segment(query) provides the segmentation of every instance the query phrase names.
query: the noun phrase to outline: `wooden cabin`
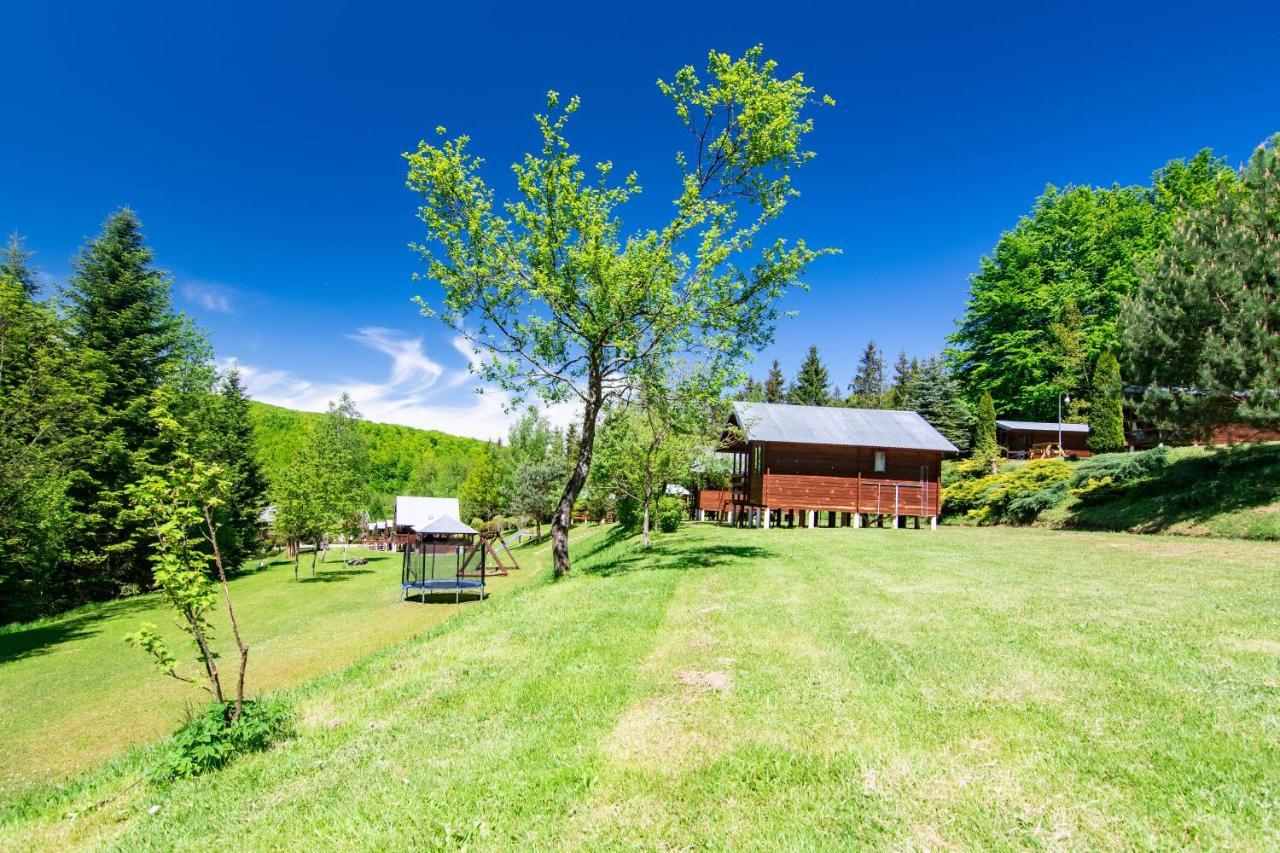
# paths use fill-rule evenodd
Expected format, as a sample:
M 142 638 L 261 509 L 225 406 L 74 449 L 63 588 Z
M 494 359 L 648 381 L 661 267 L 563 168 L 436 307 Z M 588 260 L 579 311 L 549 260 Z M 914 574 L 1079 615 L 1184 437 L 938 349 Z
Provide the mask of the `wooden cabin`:
M 735 456 L 726 521 L 753 526 L 861 526 L 869 522 L 901 527 L 907 518 L 926 519 L 933 528 L 940 512 L 941 457 L 958 449 L 916 412 L 736 402 L 722 441 L 722 450 Z
M 1006 457 L 1017 459 L 1042 458 L 1049 456 L 1064 456 L 1068 458 L 1084 458 L 1092 455 L 1087 443 L 1091 430 L 1088 424 L 1048 422 L 1037 422 L 996 419 L 997 443 Z M 1061 454 L 1057 449 L 1061 439 Z

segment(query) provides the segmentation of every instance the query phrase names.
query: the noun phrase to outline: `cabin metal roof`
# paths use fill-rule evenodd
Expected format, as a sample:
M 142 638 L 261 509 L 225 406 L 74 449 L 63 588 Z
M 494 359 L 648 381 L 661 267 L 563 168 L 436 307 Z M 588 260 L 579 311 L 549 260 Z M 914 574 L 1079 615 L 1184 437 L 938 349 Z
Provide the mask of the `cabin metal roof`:
M 1061 428 L 1062 433 L 1089 433 L 1091 430 L 1088 424 L 1070 423 L 1017 421 L 1013 420 L 997 419 L 996 425 L 1004 429 L 1052 432 L 1056 432 Z
M 925 450 L 957 453 L 957 448 L 915 411 L 888 410 L 735 402 L 733 418 L 749 441 Z

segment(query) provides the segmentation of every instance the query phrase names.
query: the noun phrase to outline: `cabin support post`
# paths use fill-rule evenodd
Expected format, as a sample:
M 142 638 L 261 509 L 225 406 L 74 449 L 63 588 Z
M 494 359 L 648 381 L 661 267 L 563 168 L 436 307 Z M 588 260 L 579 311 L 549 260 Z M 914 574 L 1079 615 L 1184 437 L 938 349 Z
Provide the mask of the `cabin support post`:
M 859 512 L 855 512 L 853 515 L 853 525 L 852 525 L 855 529 L 859 529 L 863 526 L 862 523 L 862 514 Z
M 763 508 L 762 523 L 762 527 L 766 530 L 770 528 L 771 514 L 771 509 L 767 507 Z
M 698 509 L 698 521 L 703 523 L 706 519 L 706 511 L 702 509 Z
M 807 527 L 811 529 L 815 527 L 815 517 L 816 513 L 812 510 L 806 510 L 807 518 Z
M 936 531 L 937 527 L 937 516 L 930 516 L 930 530 Z

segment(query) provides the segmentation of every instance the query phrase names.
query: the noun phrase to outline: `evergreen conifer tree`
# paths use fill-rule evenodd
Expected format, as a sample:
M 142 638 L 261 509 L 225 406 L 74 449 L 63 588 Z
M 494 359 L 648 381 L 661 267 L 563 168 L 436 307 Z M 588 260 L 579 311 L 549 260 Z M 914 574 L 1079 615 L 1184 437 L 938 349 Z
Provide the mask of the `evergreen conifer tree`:
M 824 406 L 830 404 L 830 381 L 828 372 L 821 360 L 816 345 L 811 345 L 788 392 L 788 402 L 799 405 Z
M 1237 182 L 1221 180 L 1215 199 L 1204 209 L 1193 211 L 1181 220 L 1141 280 L 1136 296 L 1125 305 L 1123 336 L 1130 380 L 1147 388 L 1139 411 L 1159 423 L 1206 433 L 1215 425 L 1237 420 L 1265 427 L 1280 423 L 1280 265 L 1280 134 L 1255 151 Z
M 999 453 L 999 449 L 996 438 L 996 411 L 993 399 L 989 391 L 983 393 L 978 406 L 976 432 L 973 453 L 974 459 L 989 460 L 996 458 Z
M 1109 351 L 1103 351 L 1095 367 L 1089 404 L 1091 430 L 1087 445 L 1097 454 L 1124 449 L 1125 443 L 1123 413 L 1123 386 L 1119 365 L 1114 355 Z
M 11 234 L 7 245 L 0 257 L 0 278 L 7 277 L 20 286 L 28 298 L 34 299 L 39 289 L 39 283 L 35 269 L 31 267 L 29 261 L 31 253 L 24 249 L 22 239 L 16 232 Z
M 863 408 L 883 408 L 885 401 L 885 367 L 882 353 L 873 341 L 869 339 L 859 360 L 857 371 L 849 386 L 851 392 L 850 403 Z
M 138 524 L 122 517 L 127 487 L 139 478 L 146 448 L 156 437 L 156 427 L 150 416 L 151 393 L 159 387 L 178 347 L 180 326 L 170 307 L 170 283 L 166 274 L 153 266 L 152 251 L 145 245 L 140 223 L 132 211 L 125 207 L 108 217 L 101 234 L 89 243 L 74 261 L 71 281 L 66 293 L 69 322 L 95 386 L 93 444 L 75 473 L 70 491 L 77 510 L 72 539 L 80 549 L 74 557 L 77 573 L 87 580 L 92 598 L 116 594 L 124 584 L 144 589 L 150 578 L 147 546 L 137 538 Z
M 941 356 L 932 356 L 916 366 L 910 373 L 906 374 L 901 384 L 895 383 L 895 391 L 900 388 L 903 392 L 900 407 L 915 411 L 919 414 L 962 452 L 968 451 L 971 443 L 972 417 L 963 400 L 960 385 L 946 361 Z
M 210 406 L 211 414 L 208 430 L 209 451 L 207 461 L 219 464 L 227 486 L 224 504 L 218 510 L 218 531 L 225 562 L 229 571 L 237 570 L 256 549 L 260 515 L 266 504 L 267 482 L 260 465 L 254 428 L 250 413 L 248 396 L 241 382 L 238 370 L 232 368 L 222 379 L 217 395 Z
M 893 384 L 886 393 L 886 408 L 901 409 L 911 408 L 908 402 L 911 396 L 911 383 L 918 368 L 918 362 L 909 360 L 905 351 L 900 351 L 894 366 Z
M 786 399 L 786 386 L 785 379 L 780 367 L 779 359 L 774 359 L 764 384 L 764 398 L 767 403 L 784 403 Z

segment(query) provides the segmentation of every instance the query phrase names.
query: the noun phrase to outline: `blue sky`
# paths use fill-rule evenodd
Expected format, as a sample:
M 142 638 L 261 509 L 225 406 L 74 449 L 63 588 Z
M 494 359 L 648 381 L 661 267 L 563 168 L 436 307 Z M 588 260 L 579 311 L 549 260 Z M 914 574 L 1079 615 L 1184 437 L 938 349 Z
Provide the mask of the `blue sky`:
M 507 166 L 538 141 L 531 118 L 550 88 L 583 98 L 571 132 L 587 163 L 610 158 L 620 173 L 635 169 L 647 192 L 629 214 L 646 226 L 665 213 L 675 184 L 671 158 L 682 132 L 653 83 L 685 63 L 700 66 L 711 48 L 737 53 L 754 43 L 839 102 L 818 114 L 811 144 L 819 156 L 797 177 L 802 196 L 786 214 L 783 231 L 845 252 L 813 266 L 810 291 L 787 300 L 799 317 L 783 323 L 757 374 L 777 355 L 791 375 L 809 343 L 817 343 L 835 378 L 846 380 L 866 339 L 922 356 L 939 349 L 963 307 L 969 275 L 1002 232 L 1016 223 L 1046 183 L 1142 183 L 1162 162 L 1210 146 L 1236 164 L 1280 125 L 1275 56 L 1280 10 L 1275 4 L 1020 4 L 1002 7 L 907 3 L 833 8 L 797 3 L 594 5 L 390 4 L 15 4 L 6 10 L 0 78 L 8 82 L 0 138 L 0 230 L 21 232 L 50 280 L 64 279 L 75 251 L 116 205 L 137 209 L 160 264 L 174 274 L 176 304 L 208 330 L 219 358 L 241 363 L 260 399 L 313 409 L 348 388 L 369 417 L 488 437 L 503 430 L 500 397 L 475 397 L 464 354 L 439 322 L 420 318 L 409 297 L 434 291 L 409 280 L 418 263 L 405 244 L 421 235 L 400 155 L 439 125 L 471 136 L 500 194 L 512 188 Z

